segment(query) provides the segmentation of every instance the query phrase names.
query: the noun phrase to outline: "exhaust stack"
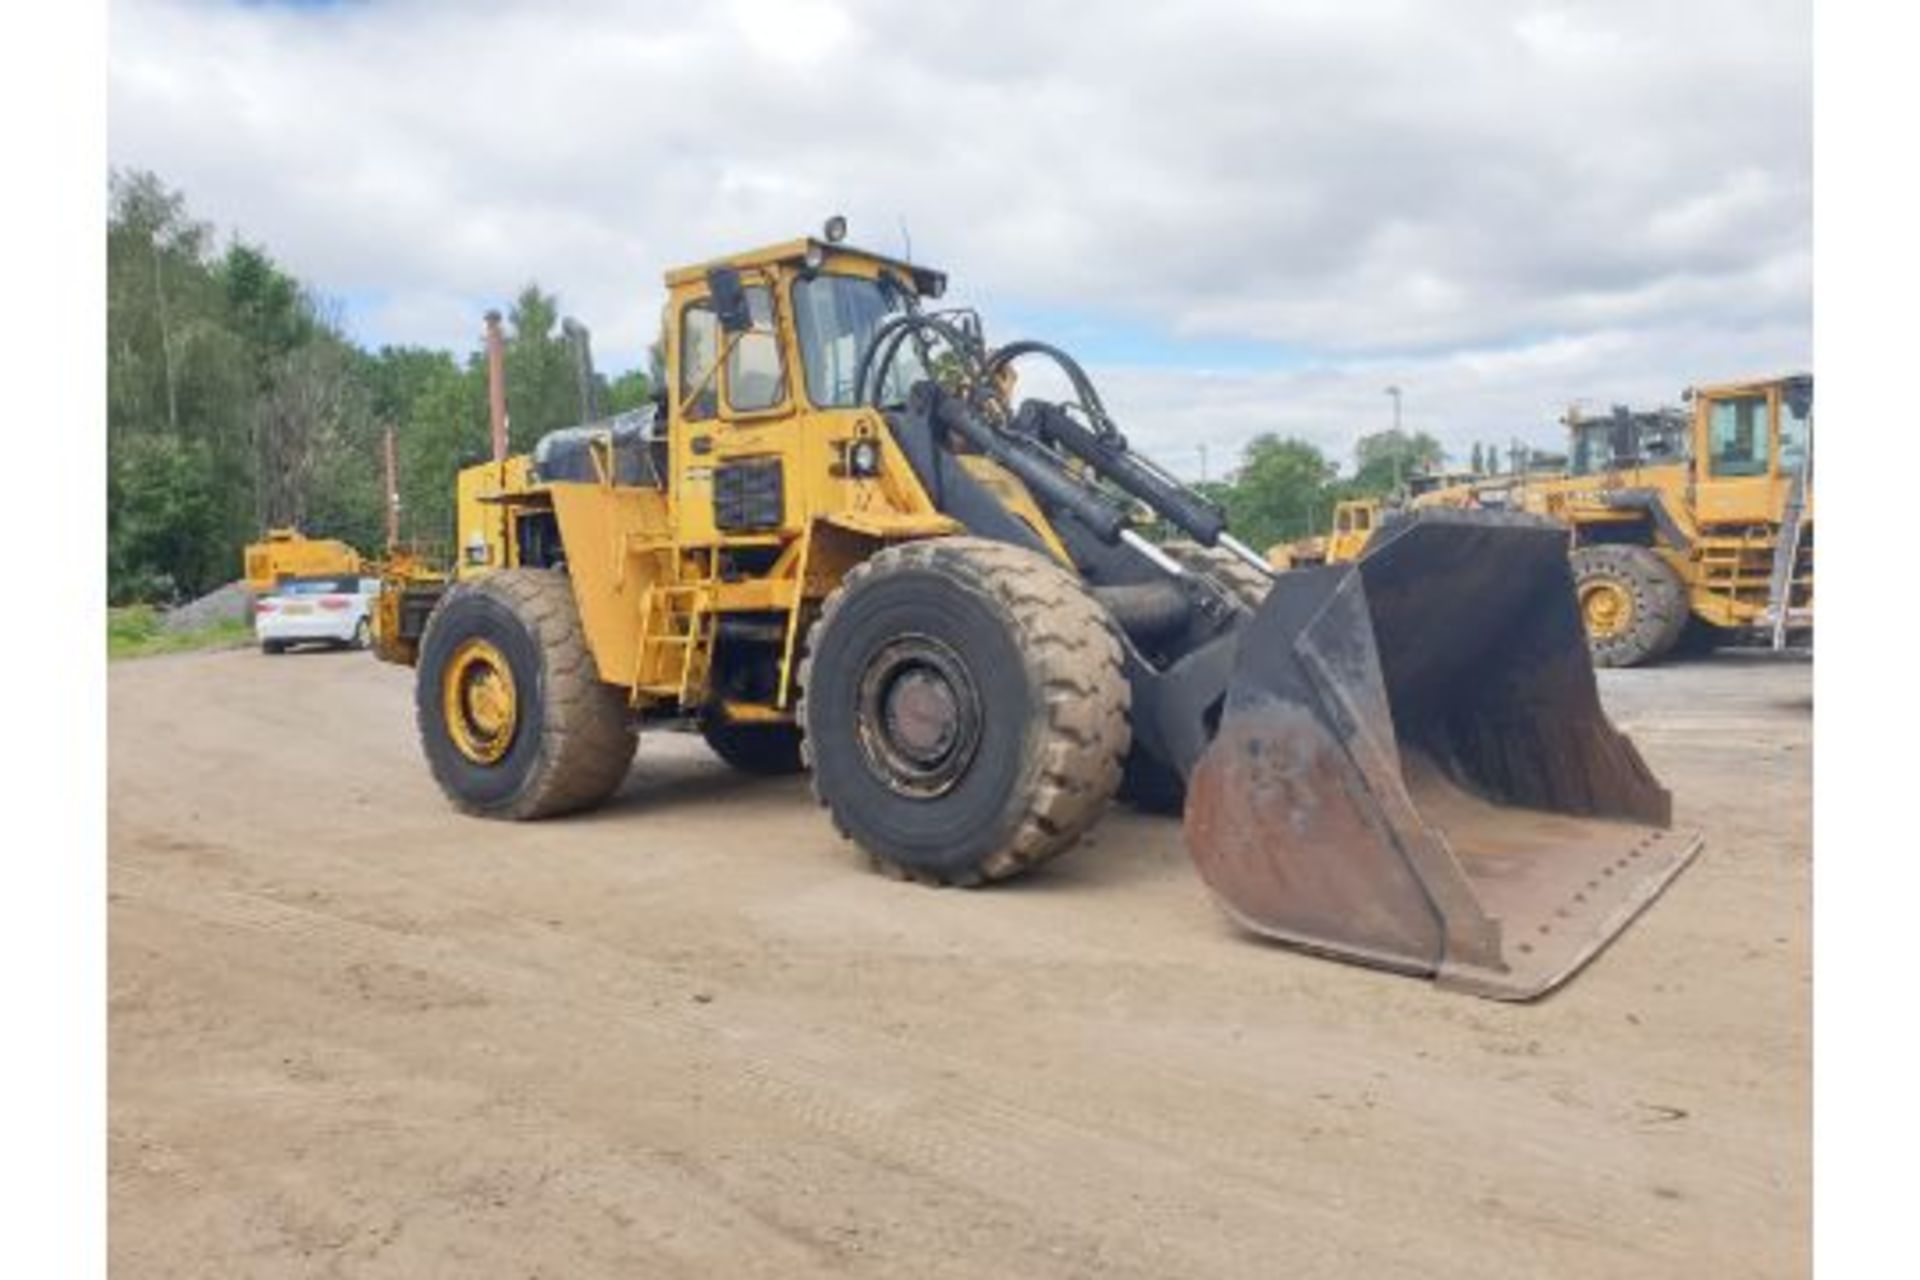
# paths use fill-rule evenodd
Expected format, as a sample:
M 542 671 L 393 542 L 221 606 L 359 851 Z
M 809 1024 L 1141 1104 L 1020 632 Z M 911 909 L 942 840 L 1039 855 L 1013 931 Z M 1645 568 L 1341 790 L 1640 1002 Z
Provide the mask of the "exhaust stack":
M 485 314 L 486 330 L 485 334 L 488 371 L 489 404 L 492 439 L 492 459 L 496 464 L 504 463 L 508 455 L 508 423 L 505 384 L 504 357 L 504 341 L 501 328 L 502 318 L 498 310 L 490 310 Z

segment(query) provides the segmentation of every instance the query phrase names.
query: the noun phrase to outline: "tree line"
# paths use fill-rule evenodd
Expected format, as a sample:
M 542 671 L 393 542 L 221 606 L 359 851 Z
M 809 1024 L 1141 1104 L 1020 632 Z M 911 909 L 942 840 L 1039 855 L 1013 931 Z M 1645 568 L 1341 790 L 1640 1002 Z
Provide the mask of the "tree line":
M 396 432 L 402 536 L 447 544 L 452 529 L 455 471 L 484 456 L 488 446 L 486 364 L 479 346 L 462 354 L 419 346 L 362 347 L 347 336 L 333 307 L 276 262 L 265 248 L 236 238 L 218 244 L 214 228 L 190 215 L 184 196 L 151 173 L 125 170 L 110 177 L 107 236 L 108 591 L 110 603 L 171 601 L 199 594 L 238 576 L 243 546 L 269 527 L 291 526 L 377 553 L 385 538 L 382 436 L 388 425 Z M 651 384 L 642 371 L 586 382 L 556 297 L 530 282 L 506 313 L 506 358 L 511 445 L 523 450 L 550 429 L 583 421 L 585 400 L 607 415 L 643 404 Z
M 414 345 L 365 348 L 348 338 L 333 307 L 276 262 L 265 248 L 232 237 L 222 247 L 212 226 L 191 216 L 184 197 L 149 172 L 112 174 L 107 228 L 108 588 L 110 603 L 167 602 L 197 595 L 238 576 L 242 548 L 269 527 L 291 526 L 377 553 L 385 537 L 382 435 L 390 425 L 397 437 L 402 538 L 451 547 L 456 470 L 483 458 L 488 447 L 486 361 L 478 343 L 464 354 Z M 1442 467 L 1445 453 L 1432 435 L 1388 430 L 1361 437 L 1348 475 L 1311 442 L 1267 434 L 1252 440 L 1227 478 L 1200 486 L 1223 506 L 1241 539 L 1256 547 L 1324 530 L 1334 503 L 1348 497 L 1385 497 L 1408 477 Z M 650 395 L 647 371 L 586 380 L 557 297 L 529 283 L 506 314 L 506 366 L 511 448 L 523 451 L 548 430 L 584 421 L 590 403 L 604 415 L 640 406 Z

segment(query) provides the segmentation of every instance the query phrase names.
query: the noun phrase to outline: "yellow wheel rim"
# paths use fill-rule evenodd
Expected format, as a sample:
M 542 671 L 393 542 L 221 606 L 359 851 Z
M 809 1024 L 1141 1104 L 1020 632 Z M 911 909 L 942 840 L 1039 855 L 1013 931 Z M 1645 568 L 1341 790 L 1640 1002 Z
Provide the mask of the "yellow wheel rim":
M 442 685 L 443 716 L 449 738 L 462 755 L 476 764 L 489 765 L 500 760 L 511 746 L 517 724 L 517 693 L 511 669 L 502 652 L 488 640 L 473 638 L 460 643 L 444 670 Z
M 1625 633 L 1633 621 L 1634 606 L 1631 594 L 1619 583 L 1603 579 L 1591 579 L 1581 584 L 1579 594 L 1583 619 L 1589 635 L 1597 638 L 1610 639 Z

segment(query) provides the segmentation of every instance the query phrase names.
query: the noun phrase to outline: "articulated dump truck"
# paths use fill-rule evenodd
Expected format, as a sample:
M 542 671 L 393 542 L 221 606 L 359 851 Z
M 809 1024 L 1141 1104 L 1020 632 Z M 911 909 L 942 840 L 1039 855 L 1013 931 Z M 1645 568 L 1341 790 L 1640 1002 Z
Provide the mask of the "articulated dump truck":
M 539 819 L 593 807 L 621 786 L 641 732 L 695 730 L 734 768 L 762 774 L 805 770 L 836 827 L 892 876 L 973 887 L 1025 872 L 1073 847 L 1114 798 L 1183 811 L 1185 841 L 1203 882 L 1249 933 L 1505 999 L 1547 992 L 1605 945 L 1686 865 L 1700 841 L 1672 829 L 1669 796 L 1600 707 L 1560 526 L 1521 515 L 1436 510 L 1402 520 L 1356 561 L 1277 575 L 1231 535 L 1219 510 L 1131 448 L 1084 371 L 1067 353 L 1033 340 L 990 346 L 972 312 L 938 308 L 940 273 L 846 246 L 829 233 L 668 273 L 665 384 L 653 412 L 549 434 L 529 454 L 496 456 L 460 476 L 458 568 L 452 583 L 395 580 L 379 653 L 415 666 L 417 722 L 428 766 L 456 807 L 484 818 Z M 1013 399 L 1016 363 L 1051 362 L 1073 392 L 1067 400 Z

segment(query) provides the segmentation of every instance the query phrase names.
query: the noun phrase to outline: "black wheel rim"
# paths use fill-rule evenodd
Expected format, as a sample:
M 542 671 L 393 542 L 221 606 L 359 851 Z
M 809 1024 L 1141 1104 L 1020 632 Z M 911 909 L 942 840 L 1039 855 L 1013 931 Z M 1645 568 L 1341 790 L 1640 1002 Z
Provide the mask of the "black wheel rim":
M 933 798 L 949 792 L 965 775 L 979 746 L 982 724 L 981 698 L 966 665 L 952 648 L 931 636 L 909 635 L 894 639 L 873 654 L 863 670 L 858 693 L 858 738 L 869 769 L 894 793 L 913 798 Z

